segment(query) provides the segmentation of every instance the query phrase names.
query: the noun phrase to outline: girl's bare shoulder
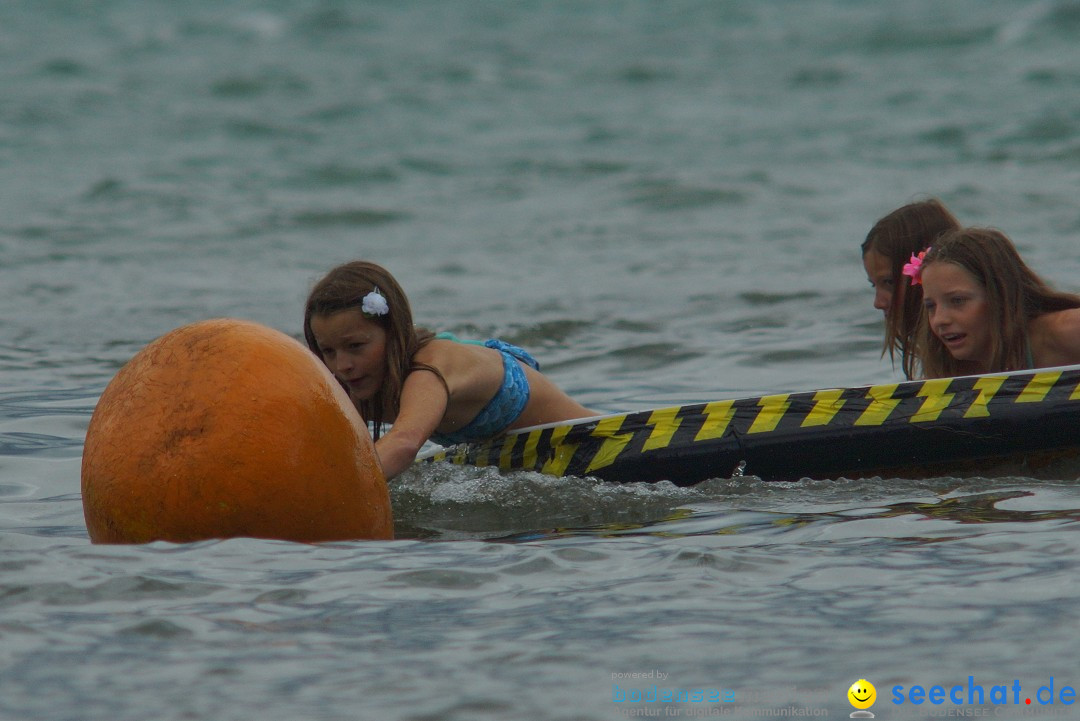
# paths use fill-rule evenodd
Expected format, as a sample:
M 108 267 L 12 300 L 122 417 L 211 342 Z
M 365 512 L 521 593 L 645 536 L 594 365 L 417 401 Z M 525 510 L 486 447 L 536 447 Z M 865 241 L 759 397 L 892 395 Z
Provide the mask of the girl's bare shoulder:
M 1069 364 L 1080 363 L 1080 308 L 1063 310 L 1045 314 L 1032 321 L 1032 340 L 1037 344 L 1040 340 L 1051 356 L 1054 364 Z
M 438 367 L 464 362 L 475 361 L 477 349 L 481 346 L 470 345 L 445 339 L 436 338 L 424 345 L 414 356 L 414 361 Z
M 455 394 L 478 385 L 485 391 L 494 383 L 501 383 L 502 375 L 502 367 L 501 358 L 497 352 L 480 345 L 463 343 L 441 339 L 433 339 L 414 355 L 414 362 L 430 366 L 438 370 Z

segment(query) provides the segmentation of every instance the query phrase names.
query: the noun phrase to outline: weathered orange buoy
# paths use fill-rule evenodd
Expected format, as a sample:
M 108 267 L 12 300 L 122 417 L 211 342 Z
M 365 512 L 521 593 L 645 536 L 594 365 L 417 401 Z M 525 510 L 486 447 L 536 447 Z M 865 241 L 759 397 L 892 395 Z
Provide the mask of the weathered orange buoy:
M 84 448 L 81 479 L 84 513 L 91 541 L 99 543 L 187 542 L 212 538 L 257 537 L 309 542 L 392 537 L 393 525 L 388 489 L 369 434 L 351 400 L 322 363 L 303 345 L 279 331 L 248 321 L 216 319 L 183 326 L 155 340 L 134 356 L 107 385 L 90 420 Z

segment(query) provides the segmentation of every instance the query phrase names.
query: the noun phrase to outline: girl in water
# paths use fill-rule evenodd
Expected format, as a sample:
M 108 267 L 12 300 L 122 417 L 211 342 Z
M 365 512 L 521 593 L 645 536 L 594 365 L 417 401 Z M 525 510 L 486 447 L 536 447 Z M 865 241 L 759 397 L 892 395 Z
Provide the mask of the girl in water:
M 882 355 L 887 352 L 894 363 L 898 353 L 901 359 L 901 366 L 908 379 L 914 378 L 917 359 L 913 351 L 915 336 L 922 310 L 922 294 L 919 286 L 910 286 L 901 271 L 910 257 L 928 248 L 938 236 L 947 231 L 961 228 L 960 223 L 939 200 L 931 198 L 902 206 L 877 221 L 861 245 L 863 262 L 870 284 L 875 290 L 874 307 L 885 314 L 885 334 Z
M 919 329 L 919 355 L 924 376 L 928 378 L 1018 370 L 1080 363 L 1080 296 L 1054 290 L 1025 264 L 1012 243 L 1002 232 L 993 229 L 967 228 L 948 232 L 935 241 L 923 258 L 913 254 L 904 270 L 915 287 L 921 284 L 925 312 Z
M 355 261 L 334 268 L 313 287 L 305 306 L 304 333 L 308 345 L 345 387 L 364 420 L 373 423 L 376 451 L 388 479 L 407 469 L 426 440 L 432 440 L 443 445 L 484 440 L 512 429 L 596 415 L 570 398 L 539 371 L 538 363 L 525 350 L 498 340 L 477 343 L 439 335 L 414 326 L 409 301 L 390 272 L 371 262 Z M 382 424 L 393 424 L 383 435 Z

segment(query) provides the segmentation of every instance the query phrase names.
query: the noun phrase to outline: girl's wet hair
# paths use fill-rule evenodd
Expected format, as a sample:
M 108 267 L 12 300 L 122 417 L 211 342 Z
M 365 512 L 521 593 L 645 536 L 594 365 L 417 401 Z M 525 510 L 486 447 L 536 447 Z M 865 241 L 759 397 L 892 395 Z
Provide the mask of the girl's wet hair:
M 969 272 L 985 291 L 988 309 L 992 354 L 986 361 L 988 372 L 1002 372 L 1026 369 L 1028 364 L 1028 328 L 1031 320 L 1046 313 L 1080 307 L 1080 296 L 1055 290 L 1026 265 L 1011 240 L 1000 231 L 992 228 L 961 228 L 944 234 L 935 242 L 923 261 L 923 269 L 936 262 L 951 262 Z M 918 333 L 922 368 L 925 377 L 946 377 L 973 372 L 969 365 L 952 357 L 940 340 L 930 331 L 928 319 L 924 313 Z
M 374 439 L 379 439 L 384 419 L 395 417 L 399 409 L 401 390 L 406 376 L 413 370 L 422 369 L 431 371 L 442 377 L 434 368 L 413 362 L 413 355 L 433 338 L 433 334 L 426 329 L 414 326 L 411 309 L 406 295 L 394 277 L 383 267 L 367 261 L 353 261 L 335 267 L 316 283 L 309 294 L 305 307 L 303 330 L 308 347 L 322 360 L 322 354 L 311 328 L 312 316 L 326 316 L 349 309 L 361 310 L 364 297 L 376 288 L 386 301 L 390 311 L 383 315 L 364 315 L 368 320 L 382 327 L 386 334 L 386 379 L 383 387 L 370 400 L 360 402 L 360 412 L 365 421 L 372 422 Z
M 893 290 L 891 306 L 885 316 L 886 327 L 882 355 L 887 352 L 893 361 L 899 352 L 903 370 L 908 379 L 913 378 L 916 371 L 917 359 L 914 348 L 922 306 L 922 288 L 909 286 L 907 277 L 902 275 L 902 269 L 912 255 L 924 250 L 944 233 L 961 227 L 959 222 L 939 199 L 932 198 L 904 205 L 878 220 L 869 232 L 861 246 L 863 256 L 872 251 L 889 258 L 892 274 Z

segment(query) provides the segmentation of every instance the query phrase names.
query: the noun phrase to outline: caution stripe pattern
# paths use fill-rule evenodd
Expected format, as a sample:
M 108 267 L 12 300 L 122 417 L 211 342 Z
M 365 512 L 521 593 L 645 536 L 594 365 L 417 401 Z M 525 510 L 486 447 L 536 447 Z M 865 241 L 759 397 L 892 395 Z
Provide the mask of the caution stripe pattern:
M 764 396 L 639 411 L 512 432 L 485 442 L 458 445 L 425 457 L 423 461 L 440 461 L 479 466 L 494 466 L 502 470 L 533 470 L 552 475 L 590 475 L 616 463 L 654 453 L 712 443 L 720 447 L 781 433 L 791 438 L 804 433 L 810 439 L 835 431 L 855 434 L 862 428 L 879 428 L 895 425 L 929 427 L 946 423 L 953 427 L 985 419 L 1008 416 L 1021 407 L 1029 411 L 1033 404 L 1073 405 L 1080 401 L 1080 366 L 983 376 L 970 376 Z

